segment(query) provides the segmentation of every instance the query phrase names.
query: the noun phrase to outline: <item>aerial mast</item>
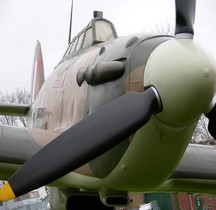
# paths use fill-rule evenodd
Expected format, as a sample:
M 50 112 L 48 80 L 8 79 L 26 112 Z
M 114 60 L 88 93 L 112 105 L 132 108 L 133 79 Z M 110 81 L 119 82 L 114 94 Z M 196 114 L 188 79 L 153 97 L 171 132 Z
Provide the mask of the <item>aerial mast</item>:
M 70 44 L 71 40 L 72 24 L 72 20 L 73 10 L 73 0 L 72 0 L 71 7 L 70 19 L 69 30 L 68 44 Z

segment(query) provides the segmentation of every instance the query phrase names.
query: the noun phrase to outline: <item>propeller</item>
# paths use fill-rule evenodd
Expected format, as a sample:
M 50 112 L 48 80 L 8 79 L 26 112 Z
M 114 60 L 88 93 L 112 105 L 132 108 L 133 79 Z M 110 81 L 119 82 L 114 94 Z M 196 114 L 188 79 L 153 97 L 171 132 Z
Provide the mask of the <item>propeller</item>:
M 88 162 L 107 151 L 127 138 L 148 122 L 152 114 L 161 111 L 161 106 L 159 96 L 155 88 L 151 87 L 142 93 L 130 92 L 118 98 L 106 105 L 63 133 L 43 148 L 20 168 L 9 180 L 0 191 L 0 200 L 8 200 L 23 194 L 47 184 L 59 178 Z
M 209 120 L 208 129 L 209 133 L 213 136 L 214 139 L 216 139 L 216 104 L 215 104 L 211 111 L 207 114 L 206 115 L 206 116 Z
M 194 31 L 193 26 L 195 18 L 195 14 L 196 0 L 177 0 L 175 1 L 176 7 L 176 20 L 175 35 L 186 34 L 192 35 L 193 38 Z M 184 38 L 188 38 L 191 36 L 187 37 L 187 36 Z

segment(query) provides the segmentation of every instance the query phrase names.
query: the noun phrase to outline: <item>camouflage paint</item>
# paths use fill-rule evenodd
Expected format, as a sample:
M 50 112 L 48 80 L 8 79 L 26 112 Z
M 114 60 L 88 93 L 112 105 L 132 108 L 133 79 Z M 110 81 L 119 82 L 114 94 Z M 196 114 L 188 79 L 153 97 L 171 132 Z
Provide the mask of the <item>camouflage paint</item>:
M 96 110 L 108 102 L 131 90 L 141 92 L 148 86 L 154 86 L 159 93 L 163 103 L 163 112 L 152 117 L 149 122 L 131 137 L 132 141 L 126 140 L 126 145 L 119 145 L 123 151 L 118 155 L 114 148 L 105 155 L 110 166 L 105 173 L 99 169 L 95 169 L 96 162 L 99 166 L 103 164 L 103 156 L 87 165 L 83 166 L 83 170 L 71 173 L 52 183 L 53 186 L 59 186 L 63 188 L 76 188 L 82 191 L 100 191 L 100 193 L 118 191 L 149 191 L 190 190 L 198 186 L 201 191 L 206 189 L 203 185 L 210 183 L 214 185 L 214 181 L 205 180 L 201 182 L 196 180 L 190 181 L 172 177 L 173 173 L 184 153 L 199 117 L 204 112 L 208 110 L 215 91 L 216 83 L 215 63 L 202 49 L 191 40 L 174 40 L 170 37 L 164 36 L 131 36 L 119 38 L 109 42 L 95 45 L 61 61 L 43 87 L 37 98 L 30 114 L 31 120 L 29 127 L 29 132 L 21 131 L 21 142 L 25 135 L 34 149 L 30 151 L 31 155 L 46 141 L 51 141 L 54 137 Z M 80 87 L 75 81 L 76 75 L 80 69 L 85 69 L 90 65 L 105 61 L 115 61 L 125 62 L 125 72 L 123 76 L 114 81 L 94 86 L 90 86 L 85 83 Z M 13 172 L 18 165 L 0 163 L 3 170 L 3 177 Z M 1 135 L 0 142 L 3 150 L 14 145 L 10 142 L 5 146 L 3 142 L 5 136 Z M 43 132 L 48 136 L 44 140 L 40 138 Z M 10 160 L 5 153 L 1 159 Z M 21 161 L 26 159 L 28 155 L 23 157 Z M 187 185 L 193 183 L 193 188 Z M 9 153 L 14 149 L 8 148 Z M 57 102 L 54 106 L 53 99 Z M 116 156 L 119 161 L 114 161 Z M 188 111 L 186 107 L 192 107 Z M 10 138 L 15 138 L 15 135 Z M 103 177 L 98 178 L 93 176 Z

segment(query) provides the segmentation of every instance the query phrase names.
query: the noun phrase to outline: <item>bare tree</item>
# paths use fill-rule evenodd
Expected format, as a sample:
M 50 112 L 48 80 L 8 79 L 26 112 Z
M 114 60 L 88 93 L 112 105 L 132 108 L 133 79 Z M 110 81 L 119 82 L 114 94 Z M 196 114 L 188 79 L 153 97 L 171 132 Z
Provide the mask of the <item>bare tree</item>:
M 216 142 L 209 132 L 208 129 L 208 119 L 203 115 L 202 115 L 196 127 L 192 137 L 191 139 L 191 143 L 199 144 L 203 144 L 214 145 L 216 144 Z
M 175 28 L 174 27 L 169 20 L 166 20 L 166 21 L 159 23 L 161 24 L 156 24 L 151 30 L 150 32 L 155 33 L 161 34 L 172 35 L 173 37 L 175 30 Z
M 174 36 L 175 30 L 174 23 L 175 22 L 169 19 L 164 20 L 166 21 L 161 21 L 161 23 L 160 24 L 156 24 L 149 29 L 146 30 L 145 28 L 143 31 L 144 32 L 156 34 L 155 33 L 157 34 L 168 35 Z
M 4 92 L 6 93 L 0 92 L 0 103 L 4 103 L 19 104 L 29 104 L 30 102 L 30 96 L 29 92 L 26 89 L 18 88 L 13 92 L 12 93 Z M 0 124 L 5 125 L 22 126 L 26 127 L 27 123 L 27 118 L 22 116 L 12 116 L 0 115 Z

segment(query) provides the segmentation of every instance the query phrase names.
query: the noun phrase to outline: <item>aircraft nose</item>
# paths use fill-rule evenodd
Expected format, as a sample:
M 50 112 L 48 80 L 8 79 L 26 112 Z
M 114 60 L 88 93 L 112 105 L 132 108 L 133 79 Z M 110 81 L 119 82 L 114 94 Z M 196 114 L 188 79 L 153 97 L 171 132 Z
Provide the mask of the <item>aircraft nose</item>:
M 207 109 L 213 98 L 216 87 L 216 65 L 214 59 L 192 40 L 184 39 L 175 40 L 175 39 L 163 43 L 156 48 L 151 55 L 147 63 L 144 76 L 144 84 L 148 86 L 153 85 L 159 93 L 163 104 L 163 111 L 157 115 L 158 119 L 167 124 L 172 125 L 186 125 L 198 119 L 203 112 Z

